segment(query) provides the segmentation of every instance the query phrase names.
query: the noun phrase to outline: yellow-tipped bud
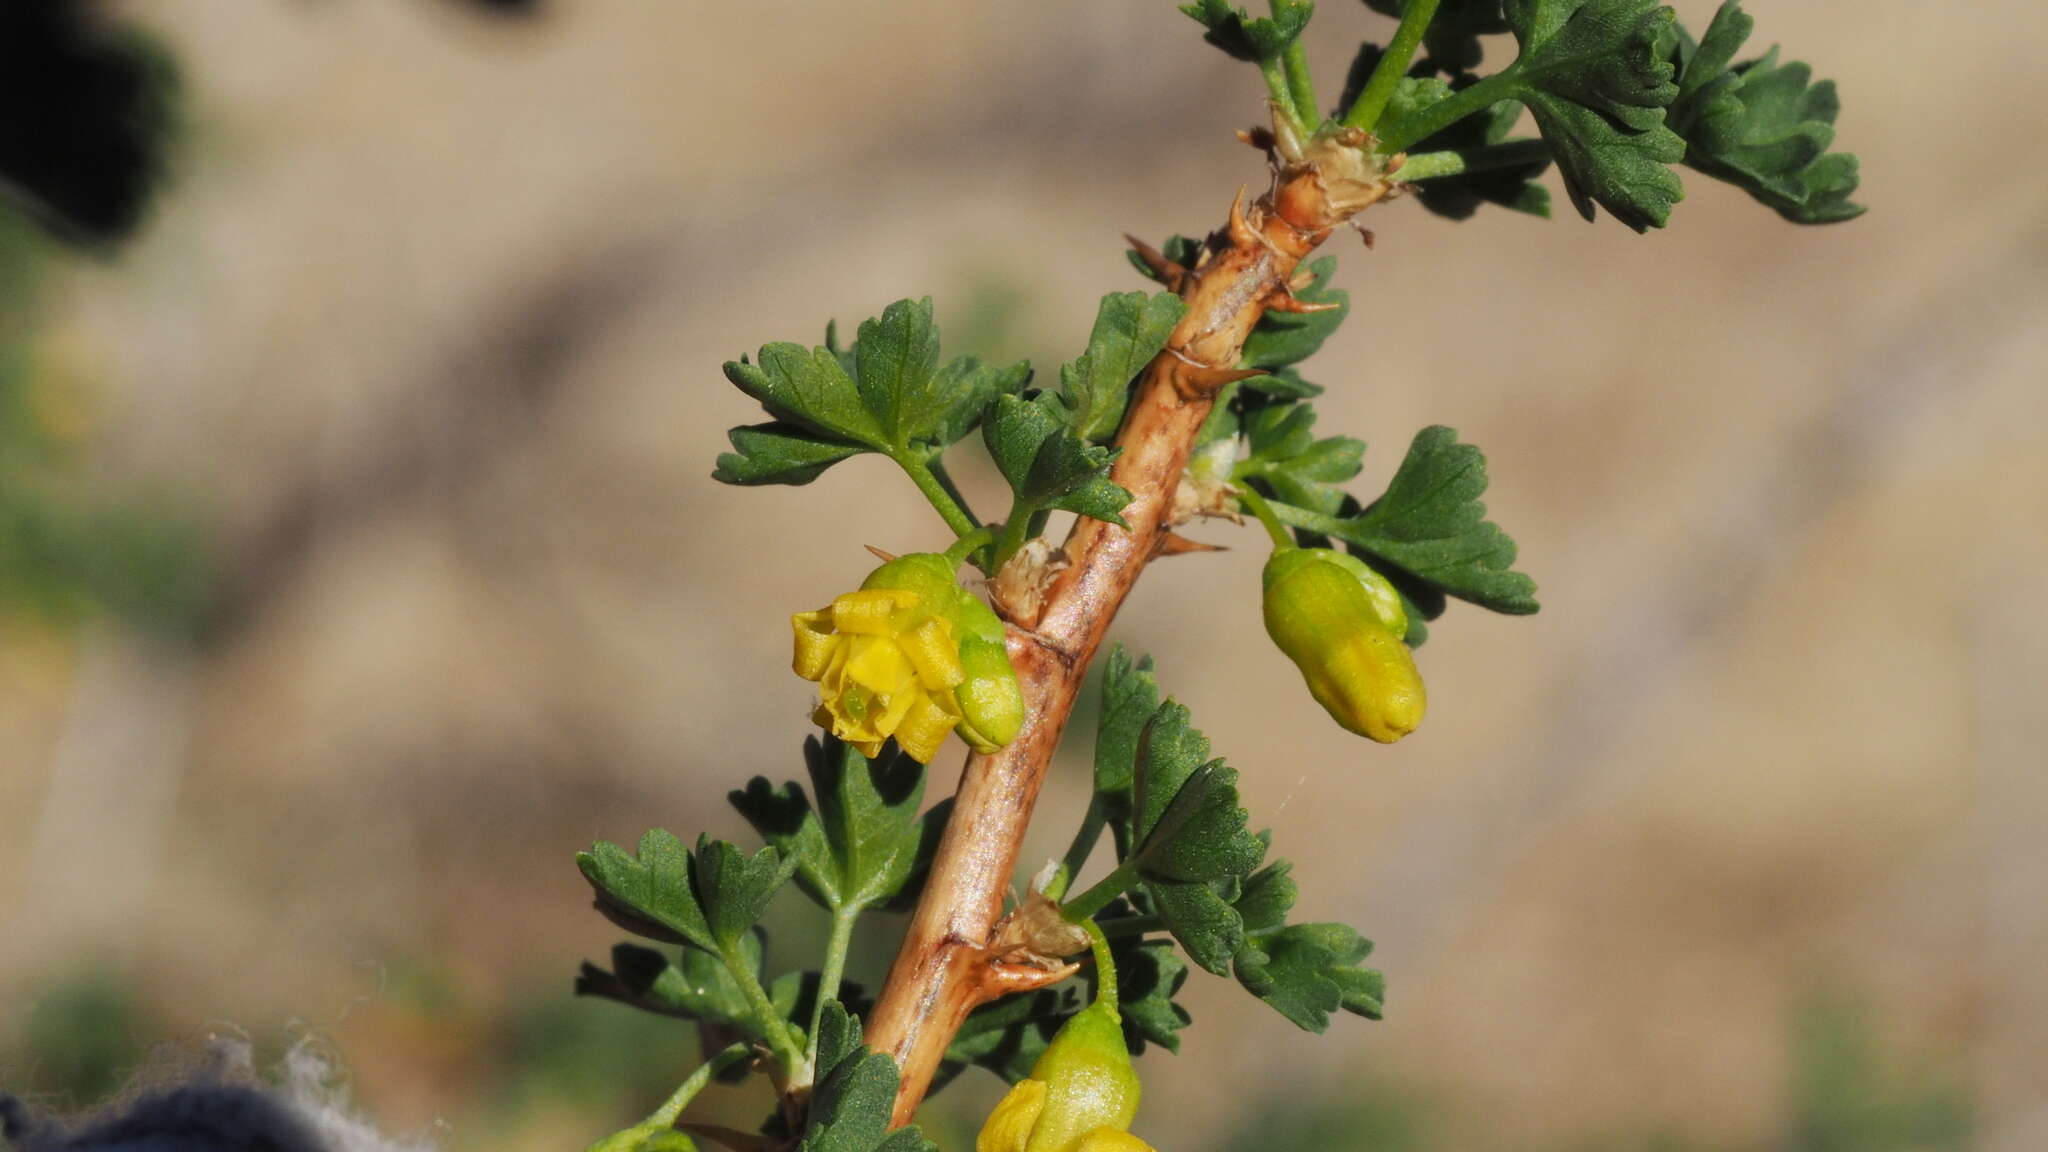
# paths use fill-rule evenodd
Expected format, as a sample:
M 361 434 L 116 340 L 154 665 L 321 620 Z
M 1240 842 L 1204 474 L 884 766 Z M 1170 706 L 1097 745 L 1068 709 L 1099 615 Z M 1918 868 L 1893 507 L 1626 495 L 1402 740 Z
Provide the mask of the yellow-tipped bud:
M 1398 593 L 1387 579 L 1350 554 L 1319 548 L 1284 548 L 1275 552 L 1264 569 L 1264 618 L 1270 637 L 1301 671 L 1314 698 L 1343 728 L 1382 743 L 1394 742 L 1419 727 L 1426 709 L 1426 692 L 1404 638 L 1408 621 Z
M 1034 1065 L 1030 1077 L 1019 1082 L 993 1110 L 976 1140 L 976 1152 L 1154 1152 L 1149 1145 L 1127 1132 L 1139 1104 L 1140 1086 L 1126 1047 L 1117 1011 L 1112 1004 L 1099 1002 L 1081 1010 L 1063 1026 Z
M 991 610 L 954 581 L 952 563 L 940 554 L 910 554 L 888 562 L 869 575 L 860 590 L 840 596 L 825 608 L 792 616 L 795 673 L 820 685 L 820 703 L 813 720 L 872 759 L 892 736 L 906 753 L 923 764 L 931 762 L 948 733 L 957 730 L 976 751 L 991 752 L 1015 739 L 1023 720 L 1022 694 L 1007 656 L 1001 623 Z

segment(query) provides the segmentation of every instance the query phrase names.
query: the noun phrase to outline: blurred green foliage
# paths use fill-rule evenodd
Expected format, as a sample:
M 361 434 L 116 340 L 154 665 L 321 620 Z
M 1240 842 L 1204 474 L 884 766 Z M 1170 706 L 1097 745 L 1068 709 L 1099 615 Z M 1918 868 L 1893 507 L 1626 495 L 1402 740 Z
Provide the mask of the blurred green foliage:
M 63 401 L 40 368 L 38 339 L 43 287 L 55 256 L 54 243 L 19 213 L 0 210 L 0 617 L 18 614 L 67 625 L 103 613 L 146 630 L 176 633 L 195 620 L 206 581 L 197 549 L 198 529 L 189 513 L 165 497 L 128 494 L 110 499 L 94 491 L 73 444 L 76 433 L 59 414 Z
M 62 1102 L 81 1105 L 95 1101 L 119 1087 L 145 1053 L 144 1037 L 155 1034 L 153 1023 L 126 980 L 108 969 L 84 966 L 72 972 L 30 1003 L 14 1052 L 0 1055 L 0 1066 L 20 1069 L 21 1087 L 38 1094 L 47 1094 Z

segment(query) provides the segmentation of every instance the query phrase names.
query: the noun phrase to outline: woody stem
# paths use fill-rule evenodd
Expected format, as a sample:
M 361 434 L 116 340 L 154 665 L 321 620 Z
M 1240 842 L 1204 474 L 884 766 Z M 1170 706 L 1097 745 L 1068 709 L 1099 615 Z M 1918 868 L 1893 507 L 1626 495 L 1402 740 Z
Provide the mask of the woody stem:
M 1170 532 L 1172 501 L 1197 437 L 1221 389 L 1236 377 L 1245 339 L 1272 301 L 1285 298 L 1299 262 L 1337 226 L 1377 198 L 1353 188 L 1343 206 L 1333 205 L 1321 174 L 1303 165 L 1283 169 L 1272 190 L 1242 212 L 1234 207 L 1225 243 L 1185 276 L 1179 288 L 1188 308 L 1162 351 L 1140 375 L 1116 441 L 1120 450 L 1110 478 L 1132 494 L 1122 527 L 1084 516 L 1077 520 L 1037 609 L 1007 620 L 1007 648 L 1023 690 L 1027 721 L 1014 741 L 994 753 L 969 757 L 928 881 L 865 1031 L 868 1046 L 895 1059 L 901 1071 L 893 1122 L 908 1124 L 956 1033 L 972 1009 L 1005 992 L 988 951 L 1003 913 L 1024 833 L 1049 764 L 1077 700 L 1084 676 L 1117 611 Z

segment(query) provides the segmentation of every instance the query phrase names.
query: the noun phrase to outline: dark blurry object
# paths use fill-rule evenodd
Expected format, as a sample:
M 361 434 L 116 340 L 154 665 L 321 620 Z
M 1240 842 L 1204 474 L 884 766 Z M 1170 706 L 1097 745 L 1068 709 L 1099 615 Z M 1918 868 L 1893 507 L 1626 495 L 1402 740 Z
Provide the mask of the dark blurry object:
M 285 1106 L 264 1092 L 240 1086 L 199 1086 L 144 1096 L 114 1117 L 71 1133 L 34 1115 L 15 1097 L 0 1096 L 0 1133 L 18 1152 L 321 1152 L 322 1146 L 308 1127 Z
M 177 83 L 169 57 L 139 33 L 106 23 L 90 0 L 8 0 L 0 5 L 0 184 L 24 198 L 40 219 L 68 240 L 104 244 L 122 240 L 136 228 L 161 172 Z
M 544 6 L 542 0 L 457 0 L 466 6 L 481 9 L 490 14 L 510 16 L 528 16 L 538 14 Z

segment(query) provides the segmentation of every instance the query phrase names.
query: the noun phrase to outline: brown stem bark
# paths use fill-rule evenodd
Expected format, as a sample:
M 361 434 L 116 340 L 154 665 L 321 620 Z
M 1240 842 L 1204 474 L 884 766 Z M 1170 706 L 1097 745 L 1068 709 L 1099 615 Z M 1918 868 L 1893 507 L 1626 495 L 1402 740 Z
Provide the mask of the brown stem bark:
M 902 1072 L 893 1120 L 908 1124 L 959 1027 L 974 1007 L 1032 984 L 991 951 L 1025 829 L 1090 662 L 1143 569 L 1168 541 L 1172 502 L 1196 436 L 1223 384 L 1246 374 L 1235 370 L 1246 337 L 1268 307 L 1290 300 L 1288 285 L 1300 261 L 1340 223 L 1385 193 L 1385 185 L 1361 198 L 1353 185 L 1335 197 L 1313 163 L 1281 163 L 1274 188 L 1247 209 L 1234 203 L 1226 246 L 1181 278 L 1178 289 L 1189 306 L 1164 351 L 1147 366 L 1136 388 L 1117 442 L 1123 448 L 1111 475 L 1134 496 L 1124 513 L 1128 529 L 1080 517 L 1063 548 L 1066 565 L 1054 577 L 1035 616 L 1008 620 L 1008 649 L 1023 688 L 1028 717 L 1018 739 L 996 753 L 970 757 L 928 883 L 865 1032 L 868 1045 L 895 1058 Z

